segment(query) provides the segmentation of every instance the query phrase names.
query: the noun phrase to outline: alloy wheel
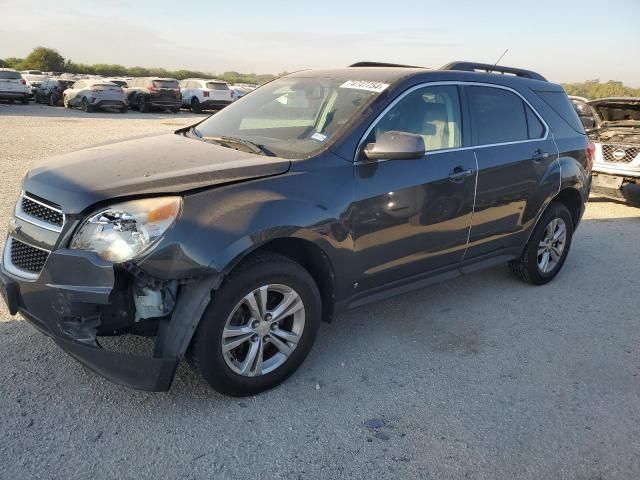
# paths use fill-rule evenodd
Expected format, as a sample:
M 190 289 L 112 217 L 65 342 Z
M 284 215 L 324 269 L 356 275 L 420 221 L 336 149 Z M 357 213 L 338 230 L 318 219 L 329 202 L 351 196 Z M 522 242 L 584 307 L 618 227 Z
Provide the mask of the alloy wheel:
M 549 222 L 539 243 L 537 254 L 537 262 L 540 272 L 544 273 L 548 273 L 554 270 L 560 261 L 566 244 L 567 236 L 567 230 L 565 222 L 560 218 L 554 218 Z
M 227 320 L 222 334 L 221 347 L 226 364 L 234 372 L 243 376 L 256 377 L 273 371 L 285 363 L 301 340 L 305 324 L 305 310 L 303 301 L 299 294 L 288 286 L 280 284 L 266 284 L 245 295 L 232 311 Z

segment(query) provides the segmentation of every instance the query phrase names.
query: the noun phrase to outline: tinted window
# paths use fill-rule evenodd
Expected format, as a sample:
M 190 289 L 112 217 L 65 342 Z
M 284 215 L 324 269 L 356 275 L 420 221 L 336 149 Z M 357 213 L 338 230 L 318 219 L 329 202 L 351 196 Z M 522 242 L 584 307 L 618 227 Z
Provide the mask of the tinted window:
M 454 86 L 434 86 L 419 89 L 409 94 L 394 106 L 378 123 L 373 130 L 366 143 L 374 142 L 378 136 L 387 131 L 401 131 L 421 135 L 424 139 L 426 150 L 438 150 L 462 146 L 461 113 L 458 89 Z
M 560 91 L 536 91 L 537 95 L 543 99 L 558 115 L 576 131 L 584 134 L 584 129 L 576 111 L 565 93 Z
M 525 104 L 519 96 L 507 90 L 489 87 L 474 87 L 469 87 L 469 103 L 473 120 L 473 135 L 475 144 L 491 144 L 527 140 L 529 135 L 525 110 Z
M 208 89 L 217 90 L 229 90 L 228 86 L 224 83 L 212 82 L 207 82 L 206 86 Z
M 526 115 L 528 128 L 529 139 L 534 139 L 543 138 L 544 134 L 545 127 L 537 116 L 529 106 L 525 104 Z
M 22 78 L 21 74 L 17 72 L 9 71 L 0 71 L 0 79 L 18 80 Z
M 166 88 L 175 89 L 179 88 L 178 82 L 175 80 L 154 80 L 152 85 L 156 88 Z

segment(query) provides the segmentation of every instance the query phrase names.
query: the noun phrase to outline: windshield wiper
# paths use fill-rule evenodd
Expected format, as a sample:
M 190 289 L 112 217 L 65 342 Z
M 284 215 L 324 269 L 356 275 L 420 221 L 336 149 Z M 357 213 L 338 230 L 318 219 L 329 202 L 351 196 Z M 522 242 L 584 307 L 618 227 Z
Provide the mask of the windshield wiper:
M 256 154 L 270 156 L 275 156 L 275 154 L 266 148 L 266 147 L 244 139 L 226 136 L 206 136 L 200 135 L 198 131 L 194 129 L 193 133 L 203 141 L 208 142 L 213 142 L 229 148 L 235 148 L 231 145 L 239 145 L 244 147 L 251 152 Z

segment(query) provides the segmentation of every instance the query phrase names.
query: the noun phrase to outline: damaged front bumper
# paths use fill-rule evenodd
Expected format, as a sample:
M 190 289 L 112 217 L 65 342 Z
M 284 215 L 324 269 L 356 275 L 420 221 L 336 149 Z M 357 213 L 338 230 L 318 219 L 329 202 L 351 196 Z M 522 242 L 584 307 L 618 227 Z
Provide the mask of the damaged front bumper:
M 104 306 L 110 305 L 113 299 L 116 276 L 114 265 L 103 260 L 94 253 L 68 249 L 60 249 L 50 253 L 43 269 L 35 279 L 23 278 L 11 272 L 6 258 L 0 266 L 0 290 L 12 315 L 19 313 L 35 327 L 52 338 L 63 350 L 84 365 L 98 374 L 116 383 L 132 388 L 150 391 L 167 391 L 171 386 L 178 363 L 184 354 L 202 315 L 209 302 L 211 289 L 218 285 L 218 276 L 212 275 L 180 287 L 177 301 L 170 316 L 157 319 L 158 327 L 155 347 L 152 355 L 136 355 L 105 350 L 97 341 L 96 335 L 103 322 L 101 316 Z M 123 311 L 122 315 L 133 316 L 134 312 Z

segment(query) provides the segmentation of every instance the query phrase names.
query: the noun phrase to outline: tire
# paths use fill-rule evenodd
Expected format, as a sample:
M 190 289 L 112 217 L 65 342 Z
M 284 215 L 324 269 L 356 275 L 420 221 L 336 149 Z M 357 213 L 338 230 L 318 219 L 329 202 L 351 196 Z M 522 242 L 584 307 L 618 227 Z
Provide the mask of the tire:
M 194 113 L 201 113 L 202 111 L 201 105 L 198 99 L 199 98 L 193 97 L 190 104 L 190 110 Z
M 128 107 L 124 106 L 126 107 L 123 107 L 119 108 L 119 112 L 125 114 L 123 113 L 127 113 L 128 109 Z
M 86 98 L 86 97 L 82 99 L 82 110 L 85 112 L 89 113 L 93 111 L 93 107 L 90 105 L 89 104 Z
M 148 113 L 150 110 L 149 104 L 143 96 L 139 96 L 138 99 L 138 110 L 142 113 Z
M 48 105 L 53 107 L 54 105 L 55 107 L 57 102 L 54 101 L 53 94 L 49 94 L 47 100 Z
M 180 108 L 178 107 L 174 107 L 170 109 L 171 112 L 175 114 L 177 114 L 179 112 Z
M 574 229 L 573 221 L 570 212 L 564 204 L 557 202 L 552 202 L 545 211 L 536 226 L 520 258 L 509 262 L 510 268 L 515 275 L 525 282 L 536 285 L 543 285 L 554 279 L 562 268 L 569 252 Z M 564 235 L 560 234 L 564 229 Z
M 259 254 L 244 262 L 226 278 L 221 287 L 212 295 L 212 299 L 195 333 L 187 355 L 187 360 L 194 370 L 216 391 L 231 396 L 244 396 L 253 395 L 276 386 L 288 378 L 302 363 L 313 346 L 321 321 L 321 300 L 317 286 L 308 272 L 300 265 L 283 256 L 275 254 Z M 251 314 L 246 299 L 262 288 L 267 288 L 266 307 Z M 223 352 L 224 335 L 227 324 L 246 330 L 246 334 L 227 337 L 226 342 L 231 338 L 240 343 L 227 352 Z M 271 312 L 276 312 L 286 298 L 296 299 L 285 309 L 285 315 L 275 319 L 270 318 Z M 281 335 L 287 331 L 290 337 L 293 331 L 297 342 L 282 341 Z M 249 362 L 250 352 L 254 349 L 261 354 L 251 358 L 264 360 Z M 292 314 L 286 314 L 292 306 L 299 306 L 299 302 L 303 305 Z M 243 365 L 247 365 L 246 372 L 242 373 Z M 256 317 L 262 317 L 259 321 L 251 320 Z M 279 324 L 275 328 L 270 322 Z
M 25 98 L 21 100 L 21 103 L 24 105 L 28 105 L 29 103 L 29 99 L 27 98 Z

